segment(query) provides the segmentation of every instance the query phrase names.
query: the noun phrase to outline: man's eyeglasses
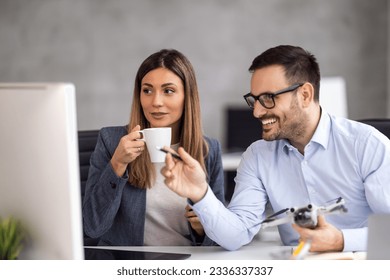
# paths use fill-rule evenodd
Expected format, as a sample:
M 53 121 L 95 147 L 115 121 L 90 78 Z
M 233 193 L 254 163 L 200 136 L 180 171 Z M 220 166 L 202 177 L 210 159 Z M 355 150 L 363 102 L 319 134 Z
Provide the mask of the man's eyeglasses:
M 243 96 L 247 103 L 250 108 L 254 109 L 254 106 L 257 99 L 263 107 L 267 109 L 271 109 L 275 107 L 275 99 L 274 101 L 275 96 L 285 93 L 294 91 L 304 84 L 305 83 L 299 83 L 273 93 L 264 93 L 257 96 L 256 96 L 251 93 L 249 93 Z

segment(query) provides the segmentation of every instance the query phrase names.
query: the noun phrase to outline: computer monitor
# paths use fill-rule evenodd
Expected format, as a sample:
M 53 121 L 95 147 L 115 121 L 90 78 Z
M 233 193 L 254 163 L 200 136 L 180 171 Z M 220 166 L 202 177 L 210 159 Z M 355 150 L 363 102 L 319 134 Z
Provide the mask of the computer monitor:
M 260 121 L 253 116 L 253 111 L 247 106 L 239 106 L 241 107 L 231 106 L 226 108 L 225 112 L 226 116 L 225 146 L 224 153 L 233 153 L 238 154 L 235 156 L 240 156 L 252 143 L 262 138 L 262 125 Z M 231 170 L 227 170 L 225 173 L 225 199 L 227 203 L 231 200 L 235 186 L 234 178 L 236 177 L 236 167 Z
M 226 110 L 226 132 L 225 136 L 226 140 L 225 150 L 230 153 L 235 152 L 243 152 L 254 142 L 258 140 L 262 139 L 262 125 L 260 121 L 253 116 L 253 111 L 247 106 L 243 107 L 228 107 Z
M 389 240 L 390 224 L 390 214 L 386 214 L 382 213 L 383 214 L 373 214 L 369 216 L 368 221 L 368 229 L 367 252 L 367 259 L 372 260 L 390 260 L 390 244 Z
M 64 83 L 22 83 L 16 84 L 0 83 L 0 216 L 4 218 L 10 216 L 20 219 L 28 233 L 28 238 L 19 259 L 84 259 L 84 254 L 82 235 L 82 223 L 79 172 L 75 92 L 75 88 L 72 84 Z

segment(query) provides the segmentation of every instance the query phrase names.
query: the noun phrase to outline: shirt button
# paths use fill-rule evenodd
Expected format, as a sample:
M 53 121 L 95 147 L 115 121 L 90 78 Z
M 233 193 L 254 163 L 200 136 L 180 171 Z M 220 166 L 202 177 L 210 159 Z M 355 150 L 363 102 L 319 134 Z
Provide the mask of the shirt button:
M 116 183 L 112 182 L 110 182 L 111 187 L 114 189 L 116 188 Z

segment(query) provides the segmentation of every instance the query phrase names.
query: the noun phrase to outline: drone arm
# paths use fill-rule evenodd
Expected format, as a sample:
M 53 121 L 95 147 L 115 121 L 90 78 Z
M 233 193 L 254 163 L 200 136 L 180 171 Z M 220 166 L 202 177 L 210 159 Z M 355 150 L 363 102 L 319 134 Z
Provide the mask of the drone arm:
M 292 218 L 291 216 L 287 216 L 279 219 L 275 219 L 269 220 L 267 219 L 263 221 L 261 225 L 263 227 L 261 228 L 266 228 L 279 225 L 282 224 L 290 222 L 292 222 Z
M 338 201 L 335 203 L 327 206 L 321 207 L 319 207 L 317 211 L 318 215 L 327 214 L 331 214 L 342 213 L 347 212 L 347 210 L 344 206 L 344 200 L 340 200 L 342 201 Z

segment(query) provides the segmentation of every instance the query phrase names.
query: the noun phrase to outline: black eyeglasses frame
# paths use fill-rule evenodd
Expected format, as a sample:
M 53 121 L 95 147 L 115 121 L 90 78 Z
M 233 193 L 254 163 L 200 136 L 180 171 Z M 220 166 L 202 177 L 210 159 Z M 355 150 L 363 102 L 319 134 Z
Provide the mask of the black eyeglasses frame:
M 275 96 L 277 96 L 281 94 L 291 92 L 296 90 L 303 85 L 305 84 L 303 83 L 298 83 L 293 85 L 292 85 L 284 89 L 282 89 L 273 93 L 268 93 L 270 92 L 263 93 L 257 96 L 253 95 L 252 93 L 248 93 L 243 96 L 243 97 L 248 105 L 251 109 L 254 109 L 254 105 L 256 101 L 260 101 L 259 102 L 263 107 L 267 109 L 271 109 L 275 107 Z M 272 99 L 273 105 L 271 106 L 266 106 L 263 100 L 264 95 L 265 96 L 269 97 Z M 255 100 L 252 106 L 252 103 L 248 100 L 249 96 Z

